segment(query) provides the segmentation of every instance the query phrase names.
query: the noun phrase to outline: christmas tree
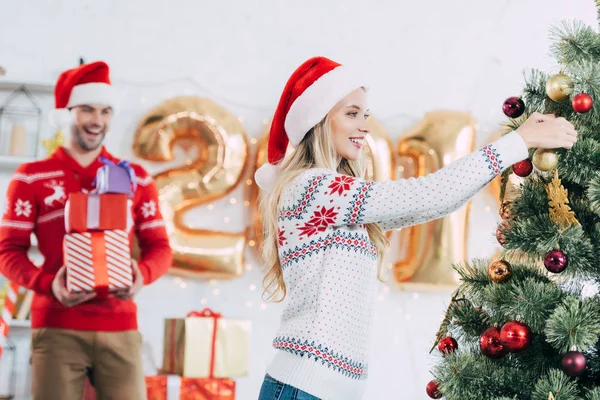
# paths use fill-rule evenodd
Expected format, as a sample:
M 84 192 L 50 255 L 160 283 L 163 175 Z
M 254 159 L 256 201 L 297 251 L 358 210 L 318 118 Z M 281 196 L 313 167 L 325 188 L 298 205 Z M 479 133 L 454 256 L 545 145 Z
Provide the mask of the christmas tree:
M 526 73 L 522 96 L 507 99 L 502 108 L 509 118 L 505 124 L 508 131 L 517 128 L 533 112 L 556 115 L 572 122 L 579 133 L 579 140 L 571 150 L 531 150 L 529 159 L 516 163 L 502 175 L 500 222 L 495 235 L 503 248 L 490 260 L 477 259 L 453 266 L 461 276 L 461 284 L 453 295 L 432 349 L 440 357 L 432 369 L 433 378 L 426 390 L 430 397 L 451 400 L 573 400 L 577 399 L 600 400 L 600 299 L 597 288 L 600 283 L 600 107 L 592 103 L 600 97 L 600 35 L 592 28 L 580 22 L 564 22 L 552 29 L 552 53 L 559 67 L 554 75 L 533 69 Z M 596 0 L 596 6 L 600 11 L 600 0 Z

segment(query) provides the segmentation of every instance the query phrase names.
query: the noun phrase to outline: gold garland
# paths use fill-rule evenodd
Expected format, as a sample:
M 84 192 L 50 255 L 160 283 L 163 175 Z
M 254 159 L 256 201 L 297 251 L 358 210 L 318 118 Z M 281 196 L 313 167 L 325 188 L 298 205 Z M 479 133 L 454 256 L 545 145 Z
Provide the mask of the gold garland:
M 558 176 L 558 171 L 555 169 L 553 180 L 546 186 L 546 190 L 549 200 L 549 211 L 551 219 L 562 228 L 565 229 L 573 225 L 578 225 L 580 224 L 575 215 L 568 204 L 569 203 L 568 196 L 568 190 L 563 187 L 561 181 Z

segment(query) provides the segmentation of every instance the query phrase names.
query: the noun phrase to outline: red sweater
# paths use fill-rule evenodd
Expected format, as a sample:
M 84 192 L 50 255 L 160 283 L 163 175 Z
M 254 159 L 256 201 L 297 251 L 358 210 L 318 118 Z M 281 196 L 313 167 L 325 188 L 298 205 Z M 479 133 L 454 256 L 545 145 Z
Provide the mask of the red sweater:
M 63 264 L 62 243 L 65 234 L 64 207 L 69 193 L 93 189 L 92 183 L 99 167 L 103 165 L 98 159 L 86 168 L 79 165 L 63 148 L 59 149 L 47 159 L 20 165 L 8 187 L 5 210 L 0 225 L 0 272 L 10 280 L 35 292 L 31 310 L 32 328 L 51 327 L 80 330 L 113 331 L 137 329 L 136 306 L 133 300 L 124 301 L 113 297 L 106 299 L 95 299 L 75 307 L 67 308 L 57 301 L 52 292 L 51 285 L 57 272 Z M 172 253 L 165 227 L 158 205 L 158 191 L 151 177 L 140 165 L 132 164 L 136 175 L 137 186 L 132 207 L 134 226 L 130 233 L 131 244 L 136 234 L 142 255 L 139 264 L 146 286 L 168 271 L 172 261 Z M 45 259 L 40 269 L 29 260 L 27 253 L 30 246 L 30 237 L 32 232 L 36 235 L 40 252 Z M 103 148 L 100 155 L 114 161 L 119 161 Z

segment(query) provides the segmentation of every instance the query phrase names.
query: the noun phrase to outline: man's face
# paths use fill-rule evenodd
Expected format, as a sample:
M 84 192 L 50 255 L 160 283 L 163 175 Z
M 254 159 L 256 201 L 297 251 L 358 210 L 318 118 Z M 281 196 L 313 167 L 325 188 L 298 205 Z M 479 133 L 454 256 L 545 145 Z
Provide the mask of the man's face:
M 72 128 L 72 133 L 76 143 L 83 151 L 92 151 L 98 149 L 101 145 L 108 131 L 113 114 L 113 110 L 110 106 L 95 104 L 77 106 L 72 108 L 72 113 L 74 117 L 74 122 Z

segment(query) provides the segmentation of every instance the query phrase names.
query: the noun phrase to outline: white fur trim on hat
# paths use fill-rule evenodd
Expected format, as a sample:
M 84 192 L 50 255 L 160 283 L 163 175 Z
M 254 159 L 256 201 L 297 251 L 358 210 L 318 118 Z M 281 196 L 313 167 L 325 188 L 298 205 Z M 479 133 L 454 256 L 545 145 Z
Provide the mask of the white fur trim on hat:
M 270 193 L 273 189 L 281 168 L 279 165 L 273 165 L 269 163 L 265 163 L 259 168 L 257 170 L 254 175 L 255 181 L 260 188 Z
M 71 92 L 67 108 L 87 104 L 98 104 L 110 106 L 116 109 L 116 96 L 114 88 L 110 85 L 106 83 L 93 82 L 74 86 Z
M 320 122 L 340 100 L 355 90 L 366 85 L 355 72 L 350 70 L 344 66 L 339 66 L 330 71 L 319 78 L 300 95 L 296 99 L 290 107 L 285 119 L 284 126 L 290 142 L 293 146 L 297 146 L 305 136 L 307 132 Z
M 69 109 L 63 108 L 65 109 L 54 109 L 49 112 L 49 121 L 52 126 L 56 128 L 62 128 L 69 127 L 73 123 L 74 119 Z

